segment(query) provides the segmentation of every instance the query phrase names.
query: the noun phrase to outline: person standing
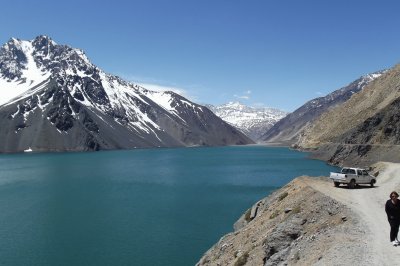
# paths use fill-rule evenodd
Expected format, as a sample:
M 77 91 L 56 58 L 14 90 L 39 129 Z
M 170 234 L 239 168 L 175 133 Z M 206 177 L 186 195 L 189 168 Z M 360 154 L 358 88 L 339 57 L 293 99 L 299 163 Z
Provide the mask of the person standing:
M 394 247 L 400 245 L 400 243 L 397 238 L 398 230 L 399 232 L 400 220 L 400 205 L 399 194 L 394 191 L 390 193 L 390 199 L 388 200 L 387 201 L 385 205 L 385 209 L 391 229 L 390 230 L 390 240 Z

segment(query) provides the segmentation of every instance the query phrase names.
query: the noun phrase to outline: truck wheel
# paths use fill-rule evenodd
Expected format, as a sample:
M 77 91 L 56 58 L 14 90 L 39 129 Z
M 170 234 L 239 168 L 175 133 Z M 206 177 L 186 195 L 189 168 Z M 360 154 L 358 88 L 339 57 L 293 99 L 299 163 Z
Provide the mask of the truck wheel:
M 373 187 L 376 182 L 375 178 L 374 180 L 373 178 L 370 183 L 370 186 Z
M 337 187 L 339 187 L 340 183 L 338 182 L 334 182 L 334 186 Z
M 350 189 L 354 189 L 356 185 L 356 183 L 354 179 L 352 179 L 348 185 L 348 186 Z

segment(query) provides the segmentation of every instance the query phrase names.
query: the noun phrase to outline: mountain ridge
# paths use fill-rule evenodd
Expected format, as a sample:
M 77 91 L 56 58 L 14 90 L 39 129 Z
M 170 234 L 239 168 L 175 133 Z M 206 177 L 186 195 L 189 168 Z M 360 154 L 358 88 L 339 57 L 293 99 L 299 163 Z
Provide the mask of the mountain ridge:
M 59 45 L 50 38 L 42 35 L 30 41 L 25 41 L 13 38 L 0 48 L 0 94 L 2 101 L 0 105 L 0 138 L 4 140 L 0 145 L 0 152 L 15 152 L 30 149 L 38 151 L 87 150 L 156 147 L 207 146 L 222 145 L 249 144 L 253 142 L 234 128 L 221 120 L 205 107 L 194 103 L 173 92 L 159 92 L 151 91 L 105 72 L 93 65 L 82 50 L 63 45 Z
M 386 70 L 379 71 L 364 75 L 347 85 L 339 89 L 334 91 L 323 97 L 316 98 L 309 101 L 279 121 L 261 137 L 263 141 L 269 143 L 277 143 L 289 146 L 294 145 L 298 140 L 308 125 L 317 119 L 324 113 L 348 100 L 355 94 L 362 90 L 366 86 L 388 71 Z
M 360 92 L 356 94 L 346 102 L 325 113 L 311 124 L 303 133 L 296 145 L 299 149 L 312 150 L 315 157 L 324 159 L 330 163 L 341 165 L 350 163 L 356 165 L 366 165 L 384 160 L 391 162 L 396 162 L 400 161 L 399 153 L 400 149 L 400 126 L 398 112 L 400 95 L 399 91 L 400 85 L 400 65 L 396 65 L 377 79 L 372 82 Z

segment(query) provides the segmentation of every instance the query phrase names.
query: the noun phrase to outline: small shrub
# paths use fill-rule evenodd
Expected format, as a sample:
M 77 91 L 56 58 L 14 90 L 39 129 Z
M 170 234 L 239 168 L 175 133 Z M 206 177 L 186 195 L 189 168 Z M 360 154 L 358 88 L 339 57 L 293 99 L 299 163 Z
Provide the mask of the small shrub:
M 301 210 L 300 206 L 296 206 L 292 211 L 292 213 L 297 214 L 301 212 Z
M 274 219 L 275 218 L 279 215 L 279 211 L 277 210 L 276 210 L 270 215 L 270 219 Z
M 234 265 L 235 266 L 242 266 L 246 264 L 247 262 L 248 256 L 249 258 L 249 253 L 247 252 L 246 251 L 243 255 L 238 258 Z
M 288 192 L 286 192 L 282 193 L 280 196 L 279 194 L 278 201 L 281 201 L 288 196 Z
M 244 216 L 245 221 L 250 222 L 251 221 L 250 217 L 251 213 L 251 208 L 247 210 L 245 214 L 245 218 Z

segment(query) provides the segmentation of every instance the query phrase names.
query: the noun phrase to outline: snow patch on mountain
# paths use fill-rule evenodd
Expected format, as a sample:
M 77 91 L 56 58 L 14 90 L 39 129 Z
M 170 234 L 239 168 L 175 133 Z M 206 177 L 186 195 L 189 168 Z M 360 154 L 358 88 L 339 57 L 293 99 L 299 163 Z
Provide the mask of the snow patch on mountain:
M 4 68 L 8 68 L 11 75 L 7 77 L 4 73 L 1 73 L 0 84 L 0 106 L 14 98 L 23 94 L 32 88 L 40 84 L 47 79 L 48 79 L 51 73 L 45 69 L 42 68 L 37 65 L 32 54 L 34 49 L 31 41 L 21 41 L 13 38 L 1 49 L 3 50 L 7 49 L 11 50 L 14 45 L 15 54 L 24 55 L 24 59 L 22 62 L 22 67 L 19 67 L 17 61 L 4 60 L 5 56 L 0 56 L 0 60 Z M 13 59 L 17 57 L 17 55 L 13 55 Z

